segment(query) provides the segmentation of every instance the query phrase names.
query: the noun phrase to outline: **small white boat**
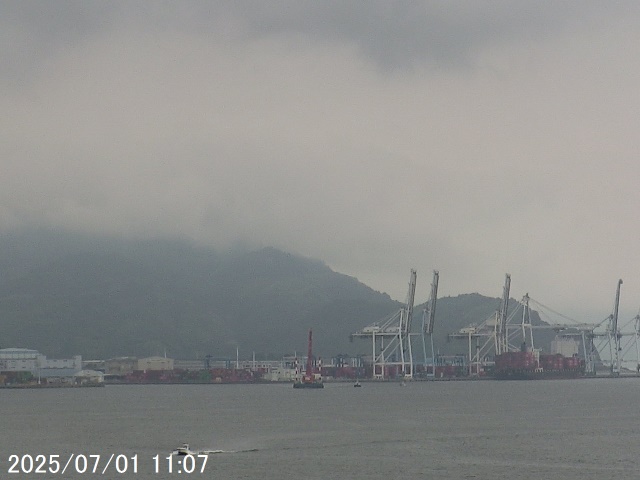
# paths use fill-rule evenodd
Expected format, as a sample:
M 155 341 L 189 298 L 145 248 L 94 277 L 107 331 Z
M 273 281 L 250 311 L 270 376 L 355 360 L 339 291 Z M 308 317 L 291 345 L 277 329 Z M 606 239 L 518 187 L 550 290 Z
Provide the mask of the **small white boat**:
M 190 455 L 195 455 L 197 452 L 192 451 L 190 448 L 188 443 L 184 443 L 182 446 L 177 448 L 174 452 L 177 455 L 183 456 Z
M 201 455 L 206 455 L 222 453 L 231 453 L 224 450 L 192 450 L 188 443 L 184 443 L 181 447 L 179 447 L 172 452 L 173 455 L 184 456 L 190 455 L 194 456 Z

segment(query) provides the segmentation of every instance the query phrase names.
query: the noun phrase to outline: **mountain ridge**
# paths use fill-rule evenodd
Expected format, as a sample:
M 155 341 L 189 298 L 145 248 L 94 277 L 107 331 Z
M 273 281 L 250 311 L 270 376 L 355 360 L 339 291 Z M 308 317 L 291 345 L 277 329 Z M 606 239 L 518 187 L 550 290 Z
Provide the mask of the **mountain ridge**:
M 3 327 L 0 337 L 0 347 L 33 347 L 51 358 L 80 354 L 87 358 L 105 358 L 128 355 L 134 356 L 167 355 L 175 358 L 201 359 L 208 355 L 235 357 L 237 348 L 245 359 L 255 353 L 258 358 L 278 358 L 282 355 L 306 350 L 306 338 L 309 327 L 314 330 L 314 351 L 323 356 L 368 353 L 371 345 L 361 341 L 350 343 L 350 334 L 398 310 L 401 304 L 361 283 L 354 277 L 335 272 L 321 261 L 298 256 L 269 247 L 253 251 L 220 252 L 184 241 L 160 239 L 148 240 L 127 240 L 57 231 L 29 231 L 0 235 L 0 317 Z M 438 350 L 445 354 L 466 349 L 447 342 L 447 334 L 475 321 L 482 321 L 498 307 L 499 300 L 475 294 L 466 294 L 438 299 L 434 337 Z

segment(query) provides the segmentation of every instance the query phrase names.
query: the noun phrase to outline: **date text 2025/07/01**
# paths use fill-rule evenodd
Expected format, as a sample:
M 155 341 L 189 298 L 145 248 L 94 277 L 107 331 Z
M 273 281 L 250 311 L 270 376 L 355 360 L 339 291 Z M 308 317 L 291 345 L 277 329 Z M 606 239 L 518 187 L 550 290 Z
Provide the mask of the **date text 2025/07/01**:
M 50 473 L 55 474 L 63 474 L 73 472 L 77 474 L 96 474 L 116 473 L 120 474 L 131 473 L 135 474 L 139 472 L 139 455 L 114 454 L 109 455 L 93 454 L 76 454 L 72 453 L 67 455 L 53 454 L 21 454 L 23 455 L 13 454 L 9 456 L 7 473 L 38 474 Z M 140 462 L 142 464 L 150 463 L 149 467 L 153 473 L 204 473 L 209 455 L 203 454 L 184 455 L 180 456 L 156 454 L 150 458 L 150 462 Z

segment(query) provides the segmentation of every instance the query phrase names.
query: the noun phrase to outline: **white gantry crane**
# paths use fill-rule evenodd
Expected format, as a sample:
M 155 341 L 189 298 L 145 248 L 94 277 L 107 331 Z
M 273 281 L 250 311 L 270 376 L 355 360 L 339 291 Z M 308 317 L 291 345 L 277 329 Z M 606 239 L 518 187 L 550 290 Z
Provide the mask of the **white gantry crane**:
M 505 276 L 505 283 L 503 289 L 503 295 L 500 308 L 495 326 L 495 348 L 496 354 L 506 353 L 509 349 L 507 328 L 508 312 L 508 304 L 509 300 L 511 276 L 507 273 Z
M 435 317 L 437 296 L 439 277 L 439 272 L 436 270 L 433 271 L 433 279 L 431 285 L 430 297 L 423 311 L 423 316 L 421 334 L 424 358 L 425 366 L 427 363 L 426 337 L 428 337 L 430 342 L 430 346 L 432 371 L 431 376 L 435 376 L 435 355 L 433 338 L 433 334 L 435 322 Z
M 510 316 L 508 310 L 511 276 L 507 273 L 505 276 L 505 283 L 503 289 L 503 296 L 499 308 L 492 315 L 481 322 L 472 324 L 459 330 L 459 332 L 448 334 L 448 338 L 453 339 L 466 339 L 468 342 L 468 375 L 479 374 L 481 366 L 485 362 L 484 358 L 491 354 L 508 352 L 510 348 L 509 340 L 512 333 L 510 323 L 517 312 L 515 310 Z
M 618 320 L 620 292 L 623 282 L 621 278 L 617 284 L 616 295 L 612 314 L 611 314 L 597 326 L 601 326 L 606 322 L 605 331 L 593 331 L 591 335 L 591 339 L 594 351 L 600 352 L 600 356 L 604 363 L 608 361 L 611 376 L 619 376 L 621 372 L 621 366 L 624 360 L 624 356 L 629 353 L 631 342 L 623 342 L 623 337 L 630 337 L 635 340 L 636 350 L 637 371 L 640 372 L 640 348 L 638 345 L 638 340 L 640 336 L 640 326 L 638 316 L 631 320 L 635 323 L 635 333 L 621 331 L 629 325 L 627 324 L 620 328 Z
M 410 334 L 411 330 L 417 276 L 416 271 L 412 269 L 410 277 L 408 294 L 406 304 L 389 317 L 365 327 L 361 330 L 352 334 L 352 337 L 361 338 L 371 338 L 372 352 L 372 378 L 384 379 L 391 374 L 391 370 L 405 378 L 412 378 L 414 371 Z
M 613 313 L 597 324 L 579 322 L 559 313 L 531 298 L 526 293 L 510 314 L 507 309 L 510 286 L 510 277 L 507 273 L 500 307 L 496 312 L 484 321 L 464 328 L 455 333 L 449 334 L 449 338 L 467 339 L 469 347 L 469 374 L 477 373 L 485 360 L 493 355 L 521 349 L 523 343 L 530 350 L 535 349 L 533 330 L 552 330 L 560 337 L 580 339 L 586 370 L 590 374 L 595 375 L 597 362 L 607 357 L 610 364 L 610 371 L 613 376 L 619 376 L 625 355 L 630 354 L 634 343 L 637 360 L 636 372 L 640 375 L 640 312 L 634 319 L 634 333 L 622 332 L 618 322 L 618 314 L 622 279 L 618 281 Z M 535 308 L 543 322 L 536 325 L 532 324 L 530 304 Z M 632 339 L 623 343 L 623 337 Z M 562 317 L 562 321 L 553 320 L 557 317 Z M 472 350 L 475 339 L 475 354 Z
M 621 346 L 621 335 L 618 326 L 618 314 L 620 295 L 620 289 L 623 282 L 621 278 L 617 283 L 616 297 L 614 307 L 614 311 L 611 317 L 607 331 L 608 335 L 611 359 L 611 374 L 617 376 L 620 374 L 620 353 L 622 349 Z

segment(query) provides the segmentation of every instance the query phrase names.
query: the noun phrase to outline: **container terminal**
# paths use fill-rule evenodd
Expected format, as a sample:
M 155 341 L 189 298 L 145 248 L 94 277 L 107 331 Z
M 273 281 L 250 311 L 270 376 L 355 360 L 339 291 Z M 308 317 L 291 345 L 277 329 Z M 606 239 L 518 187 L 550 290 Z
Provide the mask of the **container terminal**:
M 466 341 L 467 353 L 457 362 L 442 363 L 442 358 L 435 354 L 433 339 L 439 272 L 434 270 L 429 299 L 424 309 L 419 329 L 413 328 L 413 315 L 417 273 L 411 270 L 406 304 L 389 317 L 371 324 L 352 334 L 352 338 L 368 340 L 371 344 L 370 379 L 401 378 L 405 380 L 430 379 L 470 379 L 523 380 L 583 378 L 601 376 L 640 375 L 640 314 L 620 328 L 618 314 L 622 279 L 617 284 L 613 313 L 597 324 L 580 323 L 558 313 L 525 295 L 510 313 L 509 302 L 511 275 L 506 273 L 500 306 L 490 317 L 449 334 L 448 339 Z M 534 330 L 550 330 L 556 333 L 551 353 L 535 347 Z M 535 306 L 537 312 L 547 312 L 561 317 L 564 322 L 533 322 L 531 305 Z M 635 353 L 632 369 L 623 367 Z M 417 361 L 416 344 L 422 355 L 422 362 Z M 628 330 L 631 324 L 635 330 Z
M 66 360 L 51 360 L 34 350 L 12 348 L 0 350 L 0 387 L 40 387 L 116 384 L 165 384 L 291 383 L 296 388 L 323 388 L 325 382 L 360 381 L 475 380 L 525 380 L 591 378 L 640 376 L 640 314 L 622 326 L 617 322 L 622 280 L 617 283 L 613 313 L 597 324 L 580 323 L 558 313 L 526 295 L 509 312 L 511 276 L 506 274 L 500 306 L 490 317 L 448 334 L 448 339 L 465 345 L 466 353 L 450 356 L 435 353 L 433 337 L 439 278 L 439 272 L 434 270 L 428 300 L 422 312 L 421 322 L 414 322 L 414 303 L 417 275 L 416 270 L 411 270 L 406 303 L 396 312 L 353 333 L 350 338 L 369 342 L 370 354 L 356 356 L 340 355 L 326 361 L 313 355 L 311 329 L 309 333 L 306 357 L 295 354 L 270 361 L 240 360 L 237 350 L 235 360 L 207 355 L 201 360 L 176 360 L 160 356 L 144 358 L 122 357 L 104 360 L 83 360 L 79 356 Z M 549 352 L 536 346 L 534 331 L 541 330 L 556 332 Z M 532 307 L 539 314 L 560 316 L 564 322 L 532 320 Z

